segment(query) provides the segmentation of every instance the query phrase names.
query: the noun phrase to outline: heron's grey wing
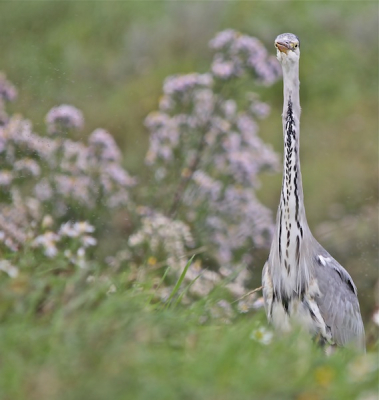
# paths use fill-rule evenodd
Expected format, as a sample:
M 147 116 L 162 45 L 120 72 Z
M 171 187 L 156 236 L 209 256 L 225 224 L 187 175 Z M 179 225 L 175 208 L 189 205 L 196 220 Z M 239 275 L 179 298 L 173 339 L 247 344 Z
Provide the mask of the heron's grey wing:
M 262 275 L 262 289 L 266 314 L 269 321 L 271 320 L 272 309 L 273 295 L 273 285 L 271 276 L 269 268 L 268 262 L 266 262 L 263 268 Z
M 357 291 L 352 279 L 346 270 L 332 257 L 322 248 L 323 252 L 315 257 L 315 274 L 317 279 L 320 292 L 320 296 L 315 299 L 318 305 L 321 314 L 327 326 L 330 327 L 333 339 L 337 345 L 343 346 L 349 343 L 355 344 L 358 349 L 365 350 L 365 334 L 357 295 Z

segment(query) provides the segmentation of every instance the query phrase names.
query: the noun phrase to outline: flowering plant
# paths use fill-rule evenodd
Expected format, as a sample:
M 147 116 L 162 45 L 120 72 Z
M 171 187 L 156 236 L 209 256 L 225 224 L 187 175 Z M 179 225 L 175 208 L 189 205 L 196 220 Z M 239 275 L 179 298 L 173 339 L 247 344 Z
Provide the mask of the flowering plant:
M 258 201 L 254 192 L 259 186 L 258 174 L 265 170 L 274 171 L 278 170 L 278 157 L 271 147 L 264 143 L 258 136 L 258 120 L 267 116 L 269 112 L 269 106 L 259 100 L 256 94 L 248 92 L 243 100 L 226 96 L 225 92 L 232 92 L 231 88 L 237 79 L 248 75 L 252 76 L 257 84 L 272 85 L 280 76 L 280 70 L 275 59 L 268 55 L 263 45 L 257 39 L 228 30 L 219 33 L 210 43 L 210 47 L 216 51 L 209 72 L 168 77 L 164 83 L 158 110 L 148 115 L 145 122 L 150 134 L 150 145 L 146 157 L 146 162 L 153 174 L 156 184 L 150 189 L 165 207 L 162 211 L 167 218 L 179 219 L 190 227 L 197 245 L 205 245 L 209 253 L 225 268 L 229 269 L 240 262 L 251 263 L 251 248 L 265 247 L 269 244 L 272 232 L 272 216 L 270 211 Z
M 103 129 L 97 129 L 88 137 L 88 144 L 70 139 L 64 136 L 72 130 L 83 129 L 84 120 L 81 111 L 72 106 L 66 105 L 55 107 L 46 115 L 48 137 L 33 132 L 32 123 L 18 115 L 7 117 L 3 103 L 16 97 L 8 95 L 16 92 L 12 85 L 1 74 L 0 79 L 0 107 L 3 111 L 2 126 L 0 126 L 0 239 L 8 249 L 16 250 L 26 243 L 34 240 L 38 234 L 44 216 L 49 215 L 58 224 L 66 221 L 89 218 L 96 222 L 94 210 L 109 210 L 130 205 L 129 190 L 136 182 L 121 165 L 121 153 L 113 137 Z M 52 235 L 48 242 L 52 242 Z
M 217 34 L 209 45 L 215 53 L 208 72 L 170 76 L 165 80 L 158 110 L 147 115 L 145 124 L 151 136 L 145 161 L 152 178 L 147 186 L 140 185 L 121 165 L 122 155 L 113 137 L 103 129 L 97 129 L 90 134 L 86 143 L 70 139 L 71 133 L 84 128 L 84 118 L 81 111 L 70 105 L 56 106 L 46 115 L 47 135 L 34 133 L 31 122 L 16 115 L 8 117 L 3 102 L 15 99 L 16 91 L 4 76 L 0 75 L 0 241 L 9 249 L 16 250 L 27 243 L 48 257 L 63 255 L 74 264 L 83 267 L 85 250 L 98 244 L 91 233 L 106 220 L 99 217 L 117 208 L 127 209 L 134 224 L 121 252 L 109 258 L 111 265 L 120 265 L 121 261 L 140 264 L 169 266 L 173 276 L 179 276 L 185 267 L 190 254 L 203 252 L 203 256 L 188 268 L 186 280 L 192 281 L 190 294 L 201 296 L 208 292 L 226 276 L 230 281 L 227 287 L 234 296 L 242 296 L 247 275 L 246 267 L 253 261 L 253 249 L 266 247 L 270 242 L 273 227 L 272 214 L 257 198 L 255 193 L 259 186 L 259 174 L 263 171 L 278 171 L 278 159 L 276 153 L 260 139 L 258 121 L 269 114 L 270 108 L 254 92 L 238 90 L 238 82 L 252 82 L 256 85 L 270 86 L 280 77 L 280 69 L 275 58 L 269 55 L 260 41 L 230 29 Z

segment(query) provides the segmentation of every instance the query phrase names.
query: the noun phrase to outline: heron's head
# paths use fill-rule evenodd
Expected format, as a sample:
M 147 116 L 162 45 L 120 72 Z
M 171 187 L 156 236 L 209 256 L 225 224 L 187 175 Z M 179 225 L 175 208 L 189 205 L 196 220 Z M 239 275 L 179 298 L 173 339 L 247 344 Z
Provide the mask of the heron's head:
M 282 63 L 294 63 L 299 61 L 300 55 L 300 42 L 297 36 L 291 33 L 285 33 L 278 36 L 275 40 L 275 46 L 277 49 L 277 59 Z

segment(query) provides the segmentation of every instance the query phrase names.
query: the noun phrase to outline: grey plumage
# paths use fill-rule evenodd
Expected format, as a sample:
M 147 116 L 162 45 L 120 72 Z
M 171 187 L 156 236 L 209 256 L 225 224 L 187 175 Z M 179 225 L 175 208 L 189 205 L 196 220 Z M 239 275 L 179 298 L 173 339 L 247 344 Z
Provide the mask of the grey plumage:
M 283 34 L 278 36 L 275 42 L 277 49 L 277 56 L 282 65 L 283 71 L 284 95 L 283 117 L 284 160 L 282 190 L 278 209 L 275 232 L 268 260 L 264 267 L 262 275 L 263 292 L 267 317 L 278 329 L 286 331 L 295 323 L 305 326 L 312 334 L 319 336 L 322 341 L 341 346 L 352 344 L 363 351 L 365 347 L 365 335 L 357 295 L 357 290 L 349 274 L 314 238 L 307 223 L 304 205 L 299 153 L 300 115 L 299 84 L 300 41 L 294 34 Z

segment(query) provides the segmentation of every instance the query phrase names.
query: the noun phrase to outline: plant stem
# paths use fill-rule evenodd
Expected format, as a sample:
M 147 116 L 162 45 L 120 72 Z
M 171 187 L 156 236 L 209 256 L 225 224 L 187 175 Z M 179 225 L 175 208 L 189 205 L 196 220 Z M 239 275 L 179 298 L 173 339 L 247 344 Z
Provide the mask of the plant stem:
M 197 148 L 195 157 L 190 163 L 186 169 L 186 173 L 181 175 L 181 179 L 180 179 L 178 187 L 175 193 L 173 202 L 169 210 L 168 215 L 171 218 L 175 218 L 183 196 L 185 190 L 187 186 L 198 166 L 201 158 L 202 151 L 204 147 L 205 143 L 204 137 L 207 130 L 208 124 L 203 131 Z

